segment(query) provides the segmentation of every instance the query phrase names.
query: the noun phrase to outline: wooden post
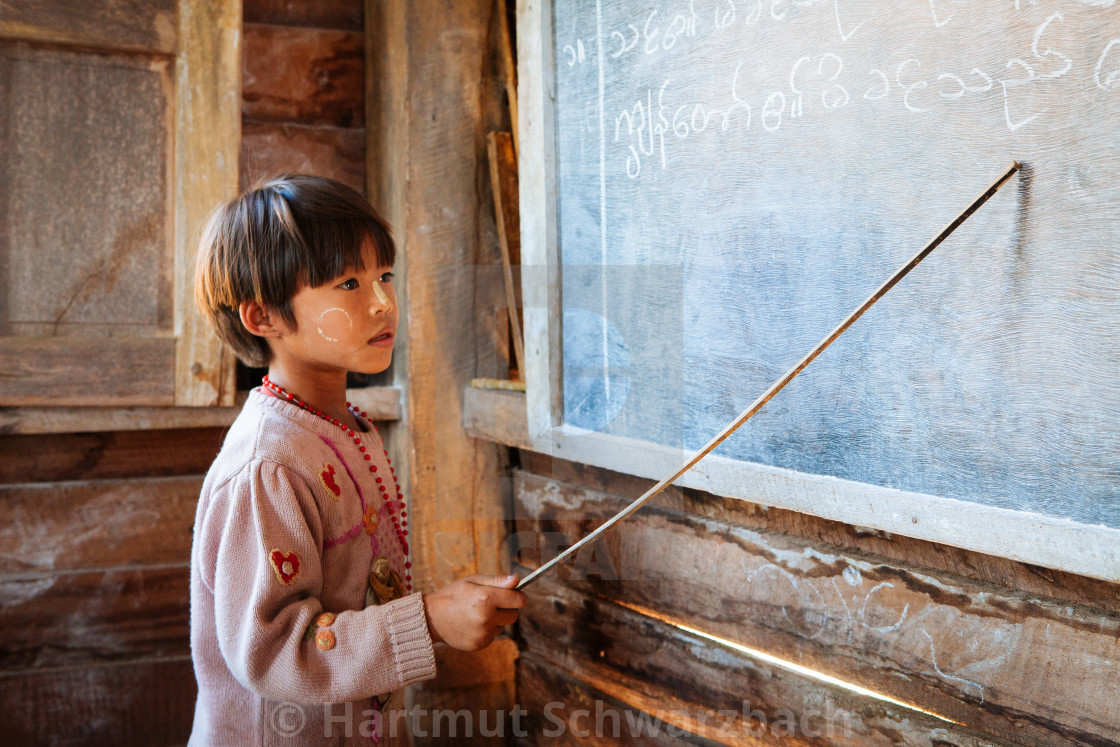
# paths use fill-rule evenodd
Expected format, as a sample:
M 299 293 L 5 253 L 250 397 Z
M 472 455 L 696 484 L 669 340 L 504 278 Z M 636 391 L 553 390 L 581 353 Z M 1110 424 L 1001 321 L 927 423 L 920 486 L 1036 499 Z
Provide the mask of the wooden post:
M 239 157 L 241 122 L 241 39 L 242 5 L 240 0 L 223 0 L 219 2 L 182 2 L 179 10 L 180 44 L 177 60 L 177 96 L 175 208 L 175 330 L 176 334 L 175 405 L 231 406 L 234 401 L 234 357 L 224 349 L 194 304 L 194 271 L 199 227 L 217 202 L 236 196 L 239 186 Z

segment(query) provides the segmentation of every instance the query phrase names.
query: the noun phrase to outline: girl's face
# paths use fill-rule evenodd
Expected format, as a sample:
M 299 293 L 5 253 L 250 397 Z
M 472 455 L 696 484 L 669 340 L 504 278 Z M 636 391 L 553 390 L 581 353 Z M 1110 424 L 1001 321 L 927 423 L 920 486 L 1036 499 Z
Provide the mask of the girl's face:
M 287 330 L 281 337 L 280 343 L 286 353 L 313 367 L 365 373 L 377 373 L 386 369 L 391 361 L 398 320 L 398 308 L 390 268 L 378 266 L 373 246 L 368 244 L 362 248 L 367 269 L 349 271 L 320 286 L 300 288 L 292 298 L 291 306 L 297 325 L 295 331 Z

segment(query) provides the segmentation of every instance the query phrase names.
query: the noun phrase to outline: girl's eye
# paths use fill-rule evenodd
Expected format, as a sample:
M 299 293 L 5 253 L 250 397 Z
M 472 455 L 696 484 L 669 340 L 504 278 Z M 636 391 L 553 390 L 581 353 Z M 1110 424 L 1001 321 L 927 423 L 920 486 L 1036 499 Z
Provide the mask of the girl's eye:
M 391 282 L 394 276 L 393 272 L 386 272 L 381 275 L 380 282 Z
M 358 281 L 354 278 L 350 278 L 340 284 L 338 287 L 344 290 L 354 290 L 358 288 Z

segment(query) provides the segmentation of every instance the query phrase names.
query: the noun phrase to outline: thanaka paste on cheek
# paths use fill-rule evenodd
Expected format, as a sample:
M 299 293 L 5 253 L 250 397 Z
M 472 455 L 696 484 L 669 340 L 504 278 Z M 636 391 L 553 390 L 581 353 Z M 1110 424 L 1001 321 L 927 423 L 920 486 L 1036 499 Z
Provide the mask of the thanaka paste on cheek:
M 317 331 L 325 340 L 335 343 L 339 342 L 342 336 L 352 330 L 353 324 L 351 318 L 344 309 L 337 307 L 331 307 L 323 311 L 319 317 Z M 345 321 L 346 326 L 343 330 L 343 321 Z
M 389 307 L 391 304 L 389 297 L 379 284 L 374 284 L 373 289 L 377 297 L 379 304 L 385 307 Z

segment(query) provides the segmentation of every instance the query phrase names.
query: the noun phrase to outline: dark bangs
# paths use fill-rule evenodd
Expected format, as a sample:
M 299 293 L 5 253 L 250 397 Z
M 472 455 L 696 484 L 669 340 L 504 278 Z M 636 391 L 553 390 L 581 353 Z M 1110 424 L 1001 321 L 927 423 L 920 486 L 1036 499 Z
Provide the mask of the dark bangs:
M 276 192 L 290 212 L 290 217 L 274 213 L 284 212 L 280 205 L 273 204 L 274 216 L 283 227 L 282 231 L 297 251 L 285 252 L 286 258 L 298 263 L 293 272 L 281 272 L 289 280 L 296 279 L 300 285 L 320 286 L 352 269 L 365 270 L 362 247 L 367 240 L 372 242 L 379 266 L 391 267 L 395 261 L 395 247 L 387 227 L 362 195 L 339 182 L 310 176 L 290 176 L 268 181 L 262 189 Z M 286 288 L 282 296 L 291 297 L 295 288 Z

